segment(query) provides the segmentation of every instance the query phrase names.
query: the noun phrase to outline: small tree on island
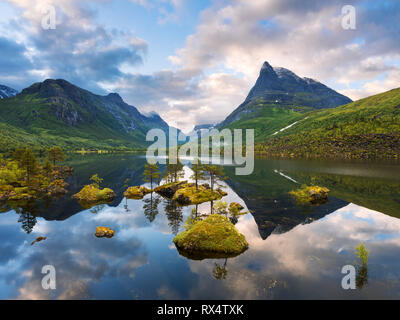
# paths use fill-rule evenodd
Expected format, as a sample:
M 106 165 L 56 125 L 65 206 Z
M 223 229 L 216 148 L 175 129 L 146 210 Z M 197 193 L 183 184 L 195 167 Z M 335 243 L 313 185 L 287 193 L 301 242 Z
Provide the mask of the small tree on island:
M 184 175 L 183 165 L 181 164 L 179 160 L 178 159 L 176 164 L 167 164 L 166 168 L 166 172 L 164 176 L 164 177 L 167 181 L 168 182 L 179 182 L 179 179 L 183 177 Z
M 158 168 L 157 164 L 149 164 L 149 163 L 145 165 L 145 169 L 143 173 L 145 182 L 150 182 L 151 186 L 151 189 L 153 189 L 153 182 L 157 182 L 158 183 L 160 176 L 159 168 Z
M 56 146 L 57 147 L 53 147 L 47 150 L 47 156 L 48 158 L 53 164 L 55 167 L 56 162 L 60 161 L 64 161 L 65 159 L 66 158 L 64 153 L 60 147 Z
M 100 185 L 103 181 L 104 180 L 97 175 L 99 174 L 94 174 L 90 179 L 90 181 L 93 181 L 92 186 L 98 189 L 100 188 Z
M 24 169 L 26 173 L 27 181 L 28 186 L 30 186 L 31 178 L 37 173 L 38 169 L 37 160 L 32 150 L 28 149 L 27 148 L 23 154 L 22 154 L 20 159 L 19 162 L 20 166 Z
M 50 178 L 52 174 L 53 170 L 53 166 L 49 159 L 47 157 L 46 160 L 43 166 L 43 169 L 45 174 L 47 178 Z
M 217 183 L 220 182 L 221 182 L 226 179 L 224 176 L 224 171 L 223 173 L 222 167 L 213 165 L 204 165 L 203 167 L 203 171 L 207 174 L 210 179 L 210 186 L 212 191 L 214 190 L 214 186 L 219 184 Z
M 205 174 L 204 169 L 199 160 L 199 159 L 195 158 L 192 164 L 191 170 L 192 168 L 193 173 L 190 178 L 194 180 L 195 182 L 196 188 L 196 192 L 198 189 L 198 182 L 199 180 L 203 180 L 205 178 Z

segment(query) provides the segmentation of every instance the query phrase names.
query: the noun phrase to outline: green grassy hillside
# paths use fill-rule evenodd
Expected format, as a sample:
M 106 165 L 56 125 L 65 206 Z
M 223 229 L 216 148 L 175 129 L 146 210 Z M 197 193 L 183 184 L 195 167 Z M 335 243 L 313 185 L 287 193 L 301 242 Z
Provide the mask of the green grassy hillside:
M 21 147 L 26 146 L 35 147 L 39 146 L 45 148 L 51 146 L 58 145 L 66 149 L 97 148 L 103 149 L 114 148 L 124 148 L 128 147 L 135 148 L 143 147 L 142 144 L 135 143 L 133 137 L 112 132 L 109 128 L 105 128 L 96 121 L 75 126 L 70 126 L 54 117 L 48 110 L 47 105 L 43 99 L 25 96 L 8 99 L 0 100 L 0 151 L 5 151 L 15 147 Z M 144 137 L 140 136 L 141 140 L 144 141 Z
M 144 149 L 147 145 L 145 138 L 147 131 L 153 127 L 168 130 L 168 125 L 159 117 L 153 116 L 149 117 L 142 115 L 136 108 L 125 103 L 118 94 L 110 94 L 106 96 L 97 95 L 73 85 L 63 79 L 55 80 L 49 80 L 34 84 L 14 97 L 0 100 L 0 151 L 5 151 L 17 147 L 24 147 L 45 148 L 56 145 L 60 146 L 66 149 L 137 149 Z
M 261 100 L 259 100 L 246 106 L 247 110 L 247 115 L 243 116 L 238 120 L 228 124 L 225 128 L 232 129 L 255 129 L 255 141 L 260 142 L 265 141 L 270 136 L 281 129 L 289 125 L 306 117 L 311 108 L 288 106 L 281 106 L 274 104 L 268 104 Z
M 309 113 L 307 118 L 274 136 L 272 135 L 266 138 L 263 143 L 256 144 L 256 153 L 270 156 L 287 157 L 348 158 L 400 158 L 400 87 L 387 92 L 366 98 L 332 109 L 326 109 Z

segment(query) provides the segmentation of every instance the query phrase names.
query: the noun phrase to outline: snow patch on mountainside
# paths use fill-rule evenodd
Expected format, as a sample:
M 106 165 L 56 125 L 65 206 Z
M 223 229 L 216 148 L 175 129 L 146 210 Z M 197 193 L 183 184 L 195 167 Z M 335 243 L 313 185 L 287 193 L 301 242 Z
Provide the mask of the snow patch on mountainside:
M 295 125 L 300 121 L 308 119 L 310 117 L 307 117 L 301 120 L 299 120 L 287 126 L 272 134 L 273 135 L 275 135 L 290 128 Z
M 18 92 L 18 91 L 9 87 L 2 85 L 0 85 L 0 99 L 9 98 L 15 96 Z

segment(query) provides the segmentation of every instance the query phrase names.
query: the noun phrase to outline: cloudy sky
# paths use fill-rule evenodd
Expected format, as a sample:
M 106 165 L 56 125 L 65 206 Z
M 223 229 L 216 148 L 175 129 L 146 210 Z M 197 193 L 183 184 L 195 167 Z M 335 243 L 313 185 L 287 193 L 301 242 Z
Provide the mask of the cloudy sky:
M 189 131 L 195 124 L 215 123 L 222 120 L 241 103 L 256 80 L 262 63 L 267 60 L 271 65 L 285 67 L 300 75 L 317 79 L 354 100 L 400 86 L 400 1 L 392 0 L 346 0 L 314 1 L 306 0 L 85 0 L 0 0 L 0 83 L 19 90 L 35 82 L 51 78 L 63 78 L 75 84 L 99 94 L 118 92 L 125 101 L 146 112 L 156 111 L 170 124 Z M 342 28 L 342 7 L 350 4 L 356 8 L 356 30 Z M 56 8 L 56 29 L 43 30 L 42 25 L 48 4 Z

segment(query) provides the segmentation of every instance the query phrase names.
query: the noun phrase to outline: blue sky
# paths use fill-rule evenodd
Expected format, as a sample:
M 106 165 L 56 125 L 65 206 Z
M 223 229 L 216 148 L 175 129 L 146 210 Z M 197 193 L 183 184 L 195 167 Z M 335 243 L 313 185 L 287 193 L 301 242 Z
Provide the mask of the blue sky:
M 221 121 L 243 101 L 257 78 L 261 65 L 267 60 L 271 65 L 288 68 L 300 76 L 313 78 L 352 98 L 357 99 L 398 87 L 400 82 L 400 1 L 344 0 L 323 1 L 309 0 L 298 1 L 292 0 L 93 0 L 0 0 L 0 83 L 20 90 L 35 82 L 51 78 L 63 78 L 79 86 L 99 94 L 118 92 L 124 100 L 145 112 L 156 111 L 169 123 L 188 131 L 196 124 L 215 123 Z M 356 11 L 356 30 L 346 30 L 342 28 L 343 5 L 353 5 Z M 56 14 L 56 30 L 46 30 L 41 27 L 46 5 L 54 6 Z

